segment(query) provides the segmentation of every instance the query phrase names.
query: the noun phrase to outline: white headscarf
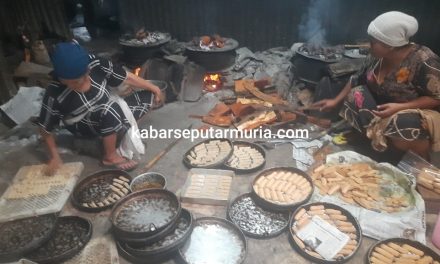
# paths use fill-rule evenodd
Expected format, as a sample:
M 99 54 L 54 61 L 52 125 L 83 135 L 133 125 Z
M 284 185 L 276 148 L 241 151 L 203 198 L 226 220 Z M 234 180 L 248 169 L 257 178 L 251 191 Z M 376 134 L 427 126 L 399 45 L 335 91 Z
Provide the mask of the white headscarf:
M 371 22 L 368 27 L 368 34 L 379 41 L 393 47 L 398 47 L 403 46 L 409 43 L 409 38 L 413 36 L 418 30 L 418 24 L 417 20 L 413 17 L 404 13 L 396 11 L 392 11 L 380 15 Z

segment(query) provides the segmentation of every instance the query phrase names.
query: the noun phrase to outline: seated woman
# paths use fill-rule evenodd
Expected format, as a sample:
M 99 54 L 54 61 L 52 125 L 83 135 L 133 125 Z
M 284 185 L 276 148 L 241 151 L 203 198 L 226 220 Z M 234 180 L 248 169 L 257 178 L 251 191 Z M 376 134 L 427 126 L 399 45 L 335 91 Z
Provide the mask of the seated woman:
M 50 154 L 48 165 L 49 173 L 53 172 L 63 163 L 56 149 L 55 139 L 51 131 L 62 121 L 68 130 L 76 136 L 89 137 L 98 137 L 102 138 L 104 153 L 101 164 L 125 170 L 130 170 L 136 168 L 137 162 L 123 157 L 117 153 L 117 142 L 127 134 L 130 124 L 123 111 L 124 107 L 113 99 L 111 87 L 117 87 L 124 83 L 143 89 L 133 93 L 124 98 L 127 109 L 126 113 L 132 113 L 134 119 L 139 120 L 149 109 L 154 101 L 159 104 L 162 97 L 161 90 L 151 83 L 113 64 L 107 60 L 98 58 L 93 55 L 89 55 L 79 44 L 74 42 L 64 42 L 56 45 L 51 53 L 51 58 L 54 68 L 54 81 L 47 87 L 38 121 L 40 132 L 46 143 Z
M 326 99 L 317 102 L 313 105 L 323 111 L 332 109 L 344 101 L 340 115 L 345 119 L 356 129 L 366 134 L 372 141 L 373 147 L 379 151 L 385 151 L 389 142 L 398 149 L 404 151 L 411 150 L 429 160 L 430 150 L 440 151 L 440 112 L 440 58 L 434 53 L 429 48 L 409 42 L 409 38 L 413 36 L 418 30 L 418 22 L 414 17 L 395 11 L 382 14 L 372 21 L 368 28 L 371 47 L 371 56 L 367 58 L 364 66 L 357 74 L 353 75 L 339 95 L 332 99 Z

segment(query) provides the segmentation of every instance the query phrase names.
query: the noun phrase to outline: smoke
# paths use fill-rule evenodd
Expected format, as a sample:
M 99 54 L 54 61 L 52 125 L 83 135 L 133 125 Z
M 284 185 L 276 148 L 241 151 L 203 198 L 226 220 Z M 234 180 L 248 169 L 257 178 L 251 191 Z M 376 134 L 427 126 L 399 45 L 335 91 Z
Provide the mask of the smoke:
M 299 31 L 299 37 L 300 41 L 306 42 L 315 46 L 322 46 L 326 44 L 326 30 L 323 26 L 323 21 L 330 10 L 332 1 L 328 0 L 311 0 L 306 13 L 302 16 L 300 25 L 298 29 Z

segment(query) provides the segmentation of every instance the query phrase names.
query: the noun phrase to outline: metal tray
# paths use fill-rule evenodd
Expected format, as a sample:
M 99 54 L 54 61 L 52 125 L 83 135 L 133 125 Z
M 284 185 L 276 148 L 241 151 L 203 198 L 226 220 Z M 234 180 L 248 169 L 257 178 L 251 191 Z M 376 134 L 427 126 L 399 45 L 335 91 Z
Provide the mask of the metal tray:
M 263 158 L 264 158 L 264 162 L 258 166 L 250 169 L 241 169 L 233 167 L 228 164 L 229 159 L 225 161 L 224 166 L 226 169 L 233 170 L 238 173 L 250 173 L 255 172 L 259 170 L 263 167 L 265 166 L 266 160 L 266 153 L 265 151 L 260 145 L 245 141 L 232 141 L 233 146 L 236 145 L 244 146 L 248 146 L 255 149 L 262 154 Z M 233 156 L 233 152 L 232 151 L 231 157 Z
M 153 43 L 143 44 L 137 44 L 131 43 L 125 39 L 120 37 L 119 42 L 120 45 L 135 48 L 140 48 L 155 47 L 168 43 L 171 39 L 171 35 L 168 33 L 159 32 L 165 35 L 165 37 L 161 40 Z M 153 31 L 152 33 L 154 33 Z
M 247 193 L 237 197 L 230 205 L 228 208 L 228 219 L 230 220 L 240 228 L 245 235 L 254 238 L 272 238 L 277 236 L 284 232 L 288 226 L 289 222 L 289 213 L 267 211 L 256 204 L 252 197 L 252 193 Z M 255 228 L 256 227 L 265 231 L 260 232 L 249 230 L 245 225 L 248 224 Z M 241 212 L 246 216 L 243 216 L 241 221 L 238 220 L 236 214 Z M 255 220 L 250 218 L 251 215 L 255 216 Z M 239 203 L 243 203 L 240 206 Z
M 186 181 L 182 189 L 180 197 L 182 202 L 195 203 L 199 204 L 214 205 L 227 205 L 229 200 L 230 192 L 230 187 L 232 184 L 233 179 L 235 175 L 234 171 L 228 170 L 204 169 L 199 169 L 195 168 L 190 170 Z M 206 184 L 202 190 L 198 193 L 194 194 L 187 193 L 193 185 L 192 181 L 193 175 L 217 176 L 215 180 L 217 181 L 212 180 L 211 183 Z M 230 178 L 231 185 L 230 185 L 226 195 L 226 189 L 223 188 L 224 186 L 222 182 L 227 180 L 227 178 Z M 216 183 L 215 188 L 212 188 L 212 183 Z
M 334 204 L 322 202 L 318 202 L 314 203 L 311 203 L 303 205 L 297 208 L 291 215 L 289 223 L 289 240 L 294 249 L 301 255 L 305 258 L 315 263 L 330 264 L 336 264 L 345 263 L 351 259 L 355 255 L 359 248 L 361 244 L 362 240 L 362 231 L 359 223 L 355 217 L 348 211 L 341 207 Z M 323 205 L 327 209 L 335 209 L 341 211 L 343 215 L 345 215 L 350 222 L 355 226 L 356 230 L 357 242 L 358 242 L 356 247 L 351 255 L 343 259 L 339 260 L 335 260 L 331 261 L 319 258 L 314 257 L 308 254 L 300 248 L 300 246 L 293 240 L 294 234 L 292 228 L 295 221 L 294 216 L 303 208 L 307 210 L 312 206 L 316 206 L 318 205 Z
M 182 212 L 176 226 L 172 232 L 164 238 L 156 243 L 145 246 L 140 247 L 134 246 L 128 243 L 123 243 L 119 241 L 121 247 L 127 252 L 133 256 L 138 257 L 143 257 L 154 258 L 157 256 L 168 255 L 174 252 L 184 244 L 191 234 L 194 226 L 194 220 L 193 216 L 190 211 L 182 208 Z
M 25 241 L 21 247 L 14 245 L 13 251 L 0 252 L 0 262 L 10 262 L 15 261 L 21 258 L 25 255 L 33 251 L 49 240 L 55 229 L 57 221 L 57 214 L 50 214 L 22 219 L 21 219 L 4 223 L 0 223 L 0 245 L 4 243 L 2 239 L 9 240 L 5 243 L 9 243 L 11 239 L 9 236 L 13 235 L 13 238 L 18 239 L 21 231 L 26 238 L 31 237 L 31 240 Z M 34 228 L 41 228 L 36 235 Z
M 234 248 L 232 243 L 235 243 L 235 250 L 238 252 L 234 252 L 237 259 L 234 261 L 230 259 L 224 259 L 223 263 L 234 264 L 243 263 L 246 257 L 247 247 L 247 242 L 245 237 L 241 230 L 231 222 L 224 219 L 212 217 L 203 217 L 196 220 L 194 228 L 191 236 L 182 248 L 179 249 L 179 254 L 184 263 L 191 264 L 198 264 L 214 262 L 215 263 L 219 263 L 220 261 L 212 259 L 216 257 L 221 257 L 225 258 L 226 253 Z M 191 239 L 198 235 L 202 228 L 209 228 L 211 229 L 208 236 L 200 234 L 201 238 L 206 240 L 201 249 L 197 250 L 199 259 L 192 261 L 188 255 L 188 251 L 191 245 Z M 214 232 L 217 228 L 217 238 L 210 238 Z M 223 234 L 219 234 L 218 231 L 223 232 Z M 213 246 L 212 243 L 216 243 Z
M 260 206 L 268 210 L 284 211 L 288 210 L 292 210 L 305 203 L 310 199 L 314 191 L 314 185 L 312 180 L 309 175 L 305 172 L 299 169 L 292 167 L 274 167 L 276 168 L 271 168 L 264 171 L 259 174 L 255 178 L 252 183 L 252 194 L 254 197 L 256 203 Z M 260 197 L 255 191 L 254 186 L 257 180 L 261 177 L 271 173 L 271 172 L 275 171 L 289 171 L 300 175 L 304 177 L 310 184 L 312 189 L 308 196 L 303 200 L 297 203 L 283 205 L 274 203 Z
M 114 178 L 118 178 L 119 176 L 123 176 L 131 181 L 132 177 L 127 172 L 120 170 L 104 170 L 92 174 L 88 176 L 77 184 L 74 189 L 71 200 L 73 205 L 78 209 L 82 211 L 91 212 L 99 212 L 111 208 L 115 203 L 110 204 L 105 206 L 94 208 L 90 207 L 86 207 L 81 204 L 84 202 L 89 202 L 87 201 L 82 201 L 80 196 L 82 191 L 87 188 L 89 188 L 89 186 L 97 181 L 103 180 L 109 185 L 111 185 Z M 108 185 L 108 192 L 113 194 L 113 192 Z M 103 196 L 101 200 L 104 200 Z
M 222 139 L 209 139 L 199 143 L 190 148 L 184 155 L 183 158 L 183 162 L 186 167 L 191 168 L 216 168 L 222 166 L 226 160 L 227 161 L 231 156 L 233 151 L 233 146 L 231 140 L 224 138 L 220 138 Z M 221 160 L 216 163 L 211 164 L 207 165 L 203 165 L 195 166 L 191 164 L 187 157 L 194 148 L 202 144 L 205 144 L 211 141 L 215 141 L 213 140 L 227 141 L 231 147 L 231 151 L 230 152 L 225 158 Z
M 374 248 L 383 244 L 385 244 L 391 242 L 398 244 L 407 244 L 416 248 L 424 252 L 426 256 L 427 255 L 430 256 L 436 261 L 440 262 L 440 257 L 435 251 L 423 244 L 417 241 L 401 238 L 392 238 L 390 239 L 382 240 L 377 242 L 372 246 L 370 248 L 366 256 L 365 262 L 366 264 L 370 264 L 370 258 L 373 252 Z
M 144 238 L 155 234 L 166 228 L 168 226 L 176 222 L 181 212 L 181 205 L 176 195 L 168 190 L 156 189 L 151 189 L 133 193 L 125 197 L 116 203 L 111 213 L 110 219 L 112 224 L 112 230 L 115 236 L 135 239 Z M 140 201 L 152 201 L 154 198 L 155 208 L 148 208 L 151 204 L 136 205 L 135 212 L 143 214 L 133 221 L 138 222 L 134 224 L 142 224 L 141 230 L 137 231 L 133 229 L 133 225 L 130 230 L 126 227 L 120 225 L 117 220 L 120 215 L 127 207 Z M 161 212 L 161 219 L 152 219 L 152 217 L 158 216 Z M 136 217 L 131 211 L 129 217 Z M 151 222 L 138 223 L 140 218 L 141 221 L 149 221 Z M 162 203 L 158 207 L 158 203 Z
M 131 263 L 140 264 L 154 264 L 161 263 L 174 258 L 178 256 L 177 252 L 173 252 L 165 254 L 159 254 L 152 257 L 147 258 L 143 257 L 139 257 L 135 256 L 128 252 L 126 250 L 119 241 L 116 244 L 119 255 L 121 256 L 126 260 Z
M 57 227 L 56 227 L 54 232 L 50 239 L 39 248 L 27 255 L 27 258 L 38 263 L 60 263 L 64 261 L 73 257 L 83 249 L 90 239 L 92 235 L 92 224 L 89 220 L 76 216 L 65 216 L 58 219 Z M 64 225 L 71 225 L 75 223 L 77 229 L 80 226 L 82 230 L 79 230 L 82 234 L 78 234 L 76 238 L 83 240 L 77 246 L 71 247 L 67 250 L 53 255 L 37 255 L 43 251 L 49 251 L 51 246 L 56 248 L 66 239 L 75 239 L 72 235 L 67 233 L 63 230 L 59 229 Z M 74 233 L 78 233 L 78 229 L 72 232 Z M 74 242 L 72 241 L 68 241 L 69 243 Z
M 201 48 L 192 41 L 189 42 L 185 45 L 187 50 L 194 52 L 212 53 L 227 52 L 233 50 L 235 50 L 239 45 L 238 41 L 234 39 L 230 38 L 225 38 L 225 46 L 222 48 L 216 48 L 208 50 L 205 50 Z

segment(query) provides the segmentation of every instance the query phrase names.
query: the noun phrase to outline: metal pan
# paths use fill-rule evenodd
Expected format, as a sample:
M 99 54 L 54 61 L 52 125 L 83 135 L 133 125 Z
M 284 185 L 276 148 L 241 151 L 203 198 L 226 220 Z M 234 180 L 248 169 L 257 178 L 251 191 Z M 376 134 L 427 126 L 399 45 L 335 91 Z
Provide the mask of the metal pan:
M 27 258 L 38 263 L 60 263 L 71 258 L 81 251 L 89 241 L 92 235 L 92 224 L 89 220 L 75 216 L 65 216 L 58 219 L 57 227 L 50 239 L 39 248 L 33 252 L 27 255 Z M 64 243 L 68 243 L 63 250 L 58 248 Z
M 314 191 L 314 187 L 313 183 L 311 179 L 307 173 L 303 171 L 293 167 L 274 167 L 276 168 L 271 168 L 264 171 L 259 174 L 255 178 L 252 183 L 252 194 L 255 201 L 258 205 L 268 210 L 284 211 L 288 210 L 292 210 L 303 204 L 308 202 L 312 195 Z M 287 171 L 298 174 L 304 177 L 310 184 L 312 188 L 311 192 L 301 201 L 296 203 L 290 204 L 280 204 L 274 203 L 263 198 L 258 195 L 255 190 L 254 186 L 259 178 L 268 174 L 269 174 L 275 171 Z
M 78 183 L 75 187 L 73 191 L 71 200 L 73 205 L 78 209 L 82 211 L 91 212 L 98 212 L 109 209 L 113 206 L 115 202 L 99 207 L 94 208 L 84 206 L 83 203 L 91 202 L 91 200 L 105 200 L 105 197 L 113 193 L 110 186 L 115 178 L 122 176 L 130 180 L 131 181 L 132 177 L 127 172 L 120 170 L 104 170 L 95 173 L 87 177 Z M 82 197 L 85 193 L 90 197 Z M 90 188 L 95 188 L 95 190 Z
M 194 220 L 193 216 L 190 211 L 182 208 L 182 212 L 177 222 L 177 224 L 173 231 L 161 240 L 155 243 L 151 244 L 147 246 L 133 246 L 132 244 L 119 242 L 125 251 L 136 257 L 141 257 L 156 258 L 157 256 L 168 255 L 174 252 L 184 244 L 191 234 L 194 226 Z
M 345 263 L 351 259 L 355 255 L 359 248 L 361 244 L 362 240 L 362 231 L 359 223 L 355 217 L 348 211 L 341 207 L 334 204 L 322 202 L 317 202 L 315 203 L 311 203 L 303 205 L 297 208 L 294 213 L 292 213 L 289 223 L 289 232 L 290 234 L 289 239 L 291 244 L 296 251 L 305 258 L 315 263 L 330 264 L 336 264 Z M 342 212 L 342 214 L 346 216 L 348 221 L 352 223 L 356 229 L 357 242 L 358 242 L 356 247 L 351 255 L 345 258 L 336 260 L 326 260 L 319 258 L 314 257 L 308 254 L 303 250 L 300 247 L 293 239 L 294 235 L 292 228 L 295 222 L 294 217 L 302 208 L 309 210 L 311 206 L 317 206 L 322 205 L 327 209 L 334 209 L 338 210 Z
M 247 247 L 247 242 L 245 237 L 241 230 L 231 222 L 224 219 L 212 217 L 203 217 L 196 220 L 194 228 L 191 236 L 182 248 L 179 249 L 179 254 L 183 262 L 188 264 L 217 263 L 223 263 L 236 264 L 243 263 L 246 257 Z
M 240 174 L 241 173 L 251 173 L 259 170 L 263 167 L 265 166 L 266 160 L 266 153 L 265 151 L 260 145 L 244 141 L 234 141 L 232 142 L 233 146 L 248 146 L 260 152 L 264 159 L 264 162 L 256 167 L 248 169 L 241 169 L 233 167 L 228 163 L 229 159 L 225 161 L 224 166 L 227 170 L 232 170 Z M 234 153 L 232 153 L 231 156 L 232 157 Z
M 424 252 L 426 256 L 431 256 L 434 260 L 440 262 L 440 257 L 435 251 L 428 247 L 417 241 L 401 238 L 390 238 L 392 239 L 388 239 L 379 241 L 372 246 L 369 250 L 365 260 L 366 260 L 365 264 L 369 264 L 371 263 L 371 259 L 370 259 L 375 248 L 383 244 L 386 244 L 391 242 L 399 245 L 406 244 L 407 244 L 416 248 Z
M 193 41 L 186 43 L 186 49 L 189 51 L 195 52 L 210 53 L 218 53 L 231 51 L 237 49 L 237 48 L 239 45 L 238 41 L 234 39 L 230 38 L 225 38 L 225 46 L 222 48 L 215 48 L 207 50 L 200 48 L 200 46 L 195 44 Z
M 111 213 L 110 219 L 112 224 L 112 231 L 116 237 L 122 237 L 134 239 L 144 238 L 155 234 L 166 228 L 168 226 L 176 222 L 181 212 L 181 205 L 177 196 L 173 193 L 167 190 L 157 189 L 151 189 L 133 193 L 125 197 L 116 203 Z
M 247 193 L 237 197 L 230 205 L 228 208 L 228 218 L 238 226 L 246 236 L 254 238 L 263 238 L 263 239 L 276 237 L 285 231 L 289 223 L 289 214 L 281 212 L 273 212 L 263 209 L 254 202 L 251 193 Z
M 140 257 L 130 254 L 132 253 L 127 252 L 126 248 L 122 246 L 122 242 L 116 241 L 116 244 L 119 255 L 123 257 L 126 260 L 131 263 L 138 264 L 155 264 L 164 262 L 171 259 L 175 258 L 179 254 L 176 252 L 172 252 L 168 254 L 160 254 L 153 257 L 146 258 L 144 257 Z
M 184 154 L 183 161 L 184 165 L 189 168 L 216 168 L 222 166 L 226 160 L 227 161 L 231 156 L 233 151 L 233 147 L 232 143 L 229 139 L 223 138 L 221 139 L 209 139 L 197 144 L 190 149 Z M 187 157 L 196 147 L 200 145 L 209 143 L 211 141 L 215 141 L 213 140 L 227 141 L 231 148 L 231 149 L 230 153 L 223 158 L 224 159 L 218 161 L 218 162 L 206 165 L 192 165 L 190 162 Z
M 12 262 L 21 258 L 25 255 L 33 251 L 49 240 L 55 229 L 57 221 L 57 214 L 49 214 L 47 215 L 39 216 L 21 219 L 3 223 L 0 223 L 0 262 Z M 7 245 L 13 241 L 14 241 L 12 245 Z

